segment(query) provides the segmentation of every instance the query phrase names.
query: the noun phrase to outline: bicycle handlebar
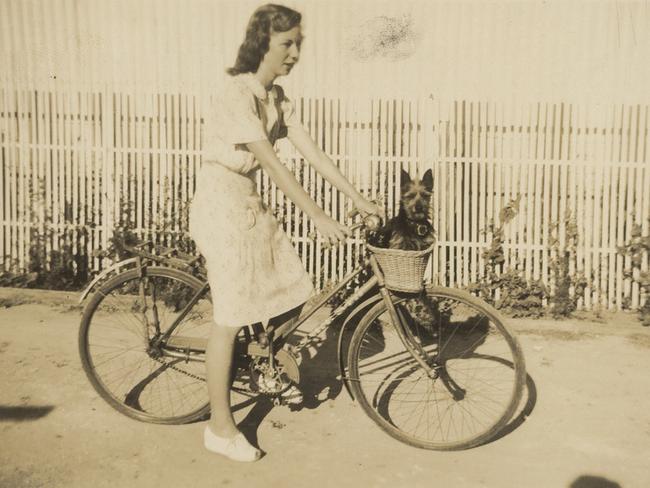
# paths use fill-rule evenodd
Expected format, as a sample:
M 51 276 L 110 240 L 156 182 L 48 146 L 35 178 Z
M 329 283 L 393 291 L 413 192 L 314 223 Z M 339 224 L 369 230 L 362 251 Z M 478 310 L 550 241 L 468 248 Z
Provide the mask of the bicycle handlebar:
M 360 228 L 366 228 L 369 230 L 376 230 L 380 227 L 381 223 L 381 217 L 377 215 L 371 214 L 363 217 L 362 221 L 352 225 L 348 228 L 353 232 Z M 348 214 L 353 218 L 360 213 L 355 209 Z
M 377 230 L 381 225 L 381 217 L 377 215 L 373 214 L 369 214 L 362 218 L 362 221 L 356 223 L 348 227 L 351 233 L 359 229 L 364 228 L 370 230 Z M 353 218 L 361 214 L 357 209 L 353 209 L 348 213 L 348 217 Z M 315 241 L 317 237 L 317 232 L 314 230 L 309 233 L 307 237 L 312 240 Z M 325 243 L 325 247 L 327 248 L 331 247 L 330 243 Z

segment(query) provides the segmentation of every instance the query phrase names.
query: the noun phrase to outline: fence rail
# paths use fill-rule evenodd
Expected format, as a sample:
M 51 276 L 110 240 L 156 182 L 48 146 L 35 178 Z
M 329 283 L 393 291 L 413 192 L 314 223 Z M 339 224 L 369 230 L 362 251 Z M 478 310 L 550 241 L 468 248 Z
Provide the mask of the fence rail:
M 617 253 L 617 247 L 630 240 L 633 223 L 641 224 L 645 236 L 650 230 L 649 106 L 645 105 L 580 105 L 565 103 L 508 104 L 479 101 L 447 101 L 428 98 L 413 100 L 360 100 L 300 98 L 295 101 L 303 124 L 357 188 L 371 197 L 382 195 L 391 214 L 399 203 L 399 170 L 402 166 L 413 174 L 434 169 L 433 223 L 438 236 L 429 277 L 435 282 L 450 286 L 466 286 L 484 273 L 482 250 L 489 245 L 490 235 L 482 232 L 507 202 L 521 195 L 518 215 L 506 227 L 505 266 L 520 268 L 526 277 L 552 284 L 550 232 L 569 210 L 576 219 L 579 242 L 572 270 L 583 272 L 590 282 L 581 301 L 584 307 L 621 308 L 627 299 L 636 308 L 642 299 L 637 284 L 623 276 L 630 261 Z M 71 252 L 86 259 L 94 271 L 103 265 L 92 251 L 106 249 L 114 230 L 130 219 L 138 234 L 170 243 L 187 228 L 185 211 L 193 193 L 196 172 L 201 163 L 201 115 L 204 102 L 193 94 L 135 93 L 27 90 L 0 86 L 0 156 L 2 160 L 0 208 L 0 251 L 4 268 L 26 268 L 34 243 L 44 244 L 50 253 L 69 245 Z M 262 173 L 258 185 L 268 204 L 274 208 L 313 277 L 320 287 L 344 274 L 360 251 L 358 239 L 329 252 L 308 238 L 313 225 Z M 278 151 L 308 192 L 333 216 L 344 222 L 350 203 L 309 167 L 286 141 L 279 141 Z M 558 227 L 560 249 L 567 245 L 565 226 Z M 647 255 L 641 269 L 649 269 Z

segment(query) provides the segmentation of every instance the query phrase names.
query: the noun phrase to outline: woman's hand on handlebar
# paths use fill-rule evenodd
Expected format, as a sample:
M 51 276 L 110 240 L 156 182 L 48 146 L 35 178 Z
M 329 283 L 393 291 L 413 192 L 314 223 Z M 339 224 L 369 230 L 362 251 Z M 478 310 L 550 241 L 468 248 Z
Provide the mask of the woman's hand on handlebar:
M 313 219 L 316 227 L 319 233 L 328 244 L 334 246 L 344 242 L 345 240 L 351 233 L 350 229 L 323 213 L 323 214 Z
M 354 202 L 355 208 L 364 218 L 369 215 L 375 215 L 379 216 L 383 220 L 385 220 L 385 210 L 374 202 L 362 198 Z
M 385 210 L 374 202 L 360 198 L 355 202 L 355 207 L 349 216 L 352 217 L 358 213 L 364 220 L 351 228 L 347 227 L 323 213 L 313 218 L 316 227 L 318 232 L 329 246 L 335 246 L 344 242 L 346 238 L 353 234 L 354 229 L 365 226 L 373 230 L 378 227 L 385 218 Z M 374 218 L 368 218 L 372 216 L 378 216 L 380 219 Z

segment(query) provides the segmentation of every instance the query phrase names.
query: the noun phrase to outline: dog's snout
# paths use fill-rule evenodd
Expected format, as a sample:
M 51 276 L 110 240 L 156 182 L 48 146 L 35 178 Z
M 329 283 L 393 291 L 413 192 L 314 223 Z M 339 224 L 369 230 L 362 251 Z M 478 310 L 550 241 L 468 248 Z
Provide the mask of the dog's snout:
M 424 203 L 422 202 L 418 202 L 414 205 L 414 209 L 416 213 L 423 213 L 426 211 L 426 207 Z

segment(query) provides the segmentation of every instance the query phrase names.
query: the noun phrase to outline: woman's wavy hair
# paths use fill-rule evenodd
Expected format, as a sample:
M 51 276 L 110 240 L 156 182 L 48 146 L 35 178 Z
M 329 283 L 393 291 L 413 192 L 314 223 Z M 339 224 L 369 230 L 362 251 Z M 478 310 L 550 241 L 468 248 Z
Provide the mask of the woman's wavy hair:
M 244 41 L 240 46 L 234 66 L 225 70 L 232 76 L 243 73 L 256 72 L 264 56 L 268 50 L 270 37 L 272 32 L 285 32 L 301 24 L 301 13 L 284 6 L 273 4 L 267 4 L 256 9 L 249 20 Z

